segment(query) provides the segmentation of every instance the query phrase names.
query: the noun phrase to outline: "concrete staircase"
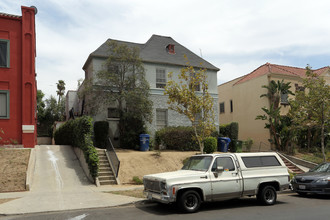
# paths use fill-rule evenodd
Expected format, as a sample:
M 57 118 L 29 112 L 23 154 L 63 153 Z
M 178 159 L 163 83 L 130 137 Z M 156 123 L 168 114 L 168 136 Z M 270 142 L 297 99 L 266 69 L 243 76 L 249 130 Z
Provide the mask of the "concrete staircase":
M 111 168 L 109 161 L 106 155 L 106 153 L 104 149 L 97 149 L 98 154 L 99 158 L 99 169 L 98 176 L 100 184 L 101 185 L 115 185 L 116 183 L 116 179 Z
M 281 158 L 289 170 L 293 173 L 297 174 L 304 173 L 304 171 L 297 166 L 292 162 L 286 158 L 284 156 L 280 155 Z

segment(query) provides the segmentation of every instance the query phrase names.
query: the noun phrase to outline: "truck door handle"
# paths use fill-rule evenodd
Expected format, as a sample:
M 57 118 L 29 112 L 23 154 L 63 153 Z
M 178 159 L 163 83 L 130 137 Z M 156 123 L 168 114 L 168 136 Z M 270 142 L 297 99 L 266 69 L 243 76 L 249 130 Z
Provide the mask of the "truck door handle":
M 232 176 L 237 176 L 239 174 L 237 173 L 232 173 Z
M 207 179 L 207 176 L 203 176 L 205 177 L 199 177 L 202 179 Z

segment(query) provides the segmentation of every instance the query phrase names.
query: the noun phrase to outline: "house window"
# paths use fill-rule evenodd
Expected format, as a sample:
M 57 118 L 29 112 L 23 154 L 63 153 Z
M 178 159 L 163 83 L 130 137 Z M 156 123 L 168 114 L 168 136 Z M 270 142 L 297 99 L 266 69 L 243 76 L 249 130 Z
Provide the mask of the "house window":
M 225 113 L 225 105 L 223 101 L 221 104 L 220 102 L 220 114 L 223 113 Z
M 202 118 L 202 113 L 197 113 L 195 119 L 195 121 L 191 124 L 194 125 L 196 125 L 194 126 L 198 125 L 199 122 Z
M 108 68 L 108 72 L 112 74 L 119 74 L 119 66 L 114 64 L 112 64 L 107 67 Z
M 232 114 L 233 110 L 233 102 L 234 101 L 230 100 L 230 111 Z
M 286 93 L 282 93 L 281 96 L 281 104 L 285 105 L 288 104 L 288 94 Z
M 165 69 L 156 69 L 156 88 L 164 88 L 166 85 L 166 73 Z
M 165 127 L 167 127 L 167 121 L 168 123 L 167 116 L 167 109 L 156 109 L 156 122 L 157 130 L 161 129 Z
M 4 90 L 0 90 L 0 119 L 8 119 L 9 117 L 9 91 Z
M 166 48 L 167 52 L 170 54 L 175 54 L 175 52 L 174 45 L 172 44 L 168 44 Z
M 120 118 L 119 112 L 117 108 L 108 108 L 108 118 Z
M 0 67 L 7 67 L 8 69 L 10 61 L 9 56 L 9 40 L 6 40 L 0 39 Z

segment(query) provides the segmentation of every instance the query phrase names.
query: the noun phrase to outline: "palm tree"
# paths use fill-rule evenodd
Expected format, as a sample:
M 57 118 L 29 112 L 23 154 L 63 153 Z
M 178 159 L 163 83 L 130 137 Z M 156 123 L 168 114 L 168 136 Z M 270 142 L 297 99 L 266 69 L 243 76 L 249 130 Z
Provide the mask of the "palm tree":
M 270 81 L 269 85 L 263 85 L 262 88 L 266 88 L 267 89 L 267 93 L 260 96 L 260 98 L 265 97 L 269 98 L 270 107 L 269 109 L 265 107 L 261 109 L 268 115 L 259 115 L 255 118 L 257 119 L 264 120 L 268 120 L 270 124 L 266 123 L 266 128 L 269 128 L 271 136 L 274 138 L 275 144 L 280 150 L 285 150 L 283 149 L 287 147 L 285 146 L 281 146 L 285 143 L 282 143 L 280 135 L 281 131 L 277 129 L 281 129 L 281 125 L 280 127 L 281 122 L 280 109 L 281 109 L 280 105 L 281 97 L 284 94 L 288 94 L 295 95 L 290 91 L 291 85 L 290 87 L 290 82 L 284 84 L 284 80 L 275 82 L 274 80 Z M 289 143 L 284 144 L 286 145 Z
M 57 85 L 57 92 L 56 90 L 58 97 L 59 95 L 58 102 L 59 104 L 61 100 L 61 98 L 64 94 L 65 90 L 65 82 L 62 80 L 58 80 L 58 83 L 56 83 Z
M 262 94 L 259 98 L 266 97 L 269 99 L 270 103 L 270 104 L 273 108 L 273 110 L 280 108 L 280 103 L 282 94 L 289 94 L 293 95 L 295 94 L 290 91 L 291 85 L 290 87 L 290 82 L 286 83 L 284 83 L 284 80 L 275 82 L 273 79 L 269 84 L 270 85 L 263 85 L 262 88 L 266 88 L 268 90 L 267 94 Z

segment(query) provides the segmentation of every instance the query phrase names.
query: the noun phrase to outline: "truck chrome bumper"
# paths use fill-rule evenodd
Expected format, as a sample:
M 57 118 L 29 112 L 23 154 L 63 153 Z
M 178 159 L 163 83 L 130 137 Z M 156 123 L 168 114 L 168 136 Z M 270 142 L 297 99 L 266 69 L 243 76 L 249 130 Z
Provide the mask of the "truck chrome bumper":
M 146 196 L 148 200 L 155 201 L 162 203 L 167 204 L 174 202 L 175 202 L 175 198 L 171 197 L 167 195 L 164 195 L 157 193 L 146 191 L 144 191 L 144 195 Z

